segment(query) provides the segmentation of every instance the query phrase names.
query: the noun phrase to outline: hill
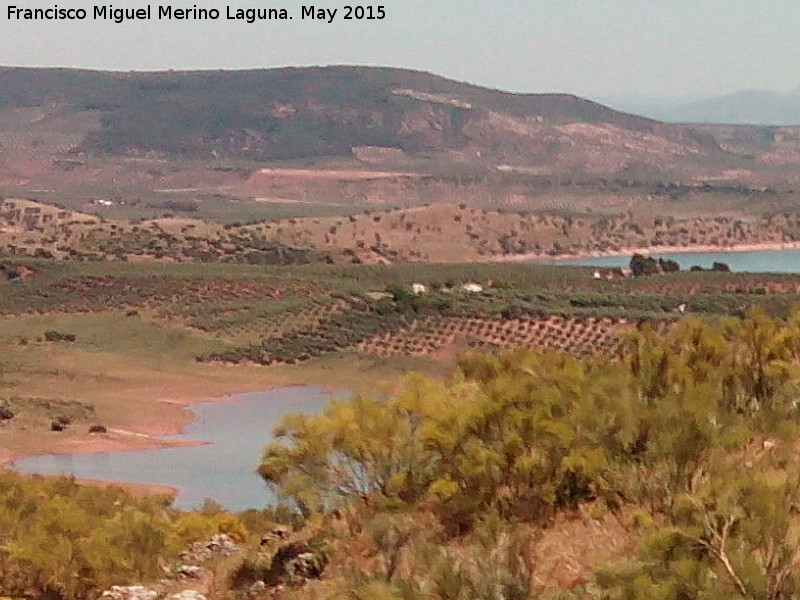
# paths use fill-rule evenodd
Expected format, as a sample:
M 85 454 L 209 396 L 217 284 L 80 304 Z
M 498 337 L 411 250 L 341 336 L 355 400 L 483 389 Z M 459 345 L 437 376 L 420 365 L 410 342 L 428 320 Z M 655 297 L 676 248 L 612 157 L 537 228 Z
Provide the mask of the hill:
M 505 260 L 520 261 L 573 255 L 643 252 L 647 253 L 741 247 L 769 249 L 799 247 L 800 216 L 780 213 L 759 218 L 730 216 L 743 201 L 766 207 L 778 203 L 782 197 L 777 194 L 733 189 L 727 199 L 714 189 L 675 188 L 654 189 L 647 211 L 630 212 L 615 216 L 535 214 L 522 211 L 476 209 L 463 202 L 380 210 L 367 210 L 344 217 L 304 217 L 223 224 L 175 215 L 152 219 L 117 220 L 21 199 L 0 199 L 0 254 L 77 261 L 185 262 L 293 265 L 313 263 L 476 262 Z M 663 216 L 675 202 L 695 202 L 724 208 L 727 215 L 707 216 L 696 214 L 680 218 Z M 590 198 L 572 205 L 573 210 L 589 210 Z
M 80 179 L 81 173 L 112 170 L 112 165 L 91 160 L 95 157 L 127 157 L 143 161 L 139 166 L 114 164 L 119 187 L 145 184 L 166 175 L 158 160 L 233 161 L 258 162 L 339 160 L 362 167 L 380 165 L 430 173 L 468 168 L 479 172 L 501 168 L 557 172 L 616 173 L 640 165 L 667 172 L 674 164 L 720 153 L 713 140 L 692 130 L 621 113 L 587 100 L 564 94 L 511 94 L 452 81 L 425 73 L 397 69 L 356 67 L 329 67 L 217 72 L 110 73 L 56 69 L 0 69 L 0 133 L 7 179 L 42 179 L 43 172 L 57 168 L 62 179 Z M 253 165 L 240 163 L 217 166 L 216 182 L 233 172 L 251 172 Z
M 350 154 L 353 147 L 368 145 L 392 147 L 413 154 L 426 151 L 460 150 L 499 134 L 513 135 L 512 121 L 522 119 L 518 124 L 559 126 L 571 123 L 608 124 L 624 130 L 661 135 L 673 140 L 692 138 L 677 128 L 664 127 L 654 121 L 617 112 L 603 106 L 571 95 L 518 95 L 480 88 L 424 73 L 395 69 L 352 67 L 331 67 L 227 72 L 109 73 L 48 69 L 5 69 L 0 72 L 1 106 L 6 109 L 57 107 L 63 112 L 92 112 L 98 117 L 99 128 L 89 134 L 80 149 L 116 153 L 138 150 L 207 157 L 216 153 L 267 160 Z
M 800 124 L 800 88 L 786 93 L 763 90 L 746 90 L 689 102 L 674 101 L 662 102 L 654 99 L 629 102 L 620 101 L 619 106 L 632 112 L 668 122 L 679 123 L 713 123 L 787 126 Z

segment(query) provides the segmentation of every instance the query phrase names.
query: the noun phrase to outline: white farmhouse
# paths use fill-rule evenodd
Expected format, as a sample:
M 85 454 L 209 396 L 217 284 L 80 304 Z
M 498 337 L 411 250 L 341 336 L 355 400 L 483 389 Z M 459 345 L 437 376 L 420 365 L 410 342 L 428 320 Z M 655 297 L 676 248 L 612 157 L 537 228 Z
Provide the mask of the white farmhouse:
M 462 285 L 461 288 L 464 291 L 470 293 L 479 293 L 483 292 L 484 288 L 481 284 L 474 282 L 467 282 Z
M 427 288 L 424 284 L 418 283 L 412 283 L 411 288 L 411 290 L 413 294 L 418 295 L 427 293 Z

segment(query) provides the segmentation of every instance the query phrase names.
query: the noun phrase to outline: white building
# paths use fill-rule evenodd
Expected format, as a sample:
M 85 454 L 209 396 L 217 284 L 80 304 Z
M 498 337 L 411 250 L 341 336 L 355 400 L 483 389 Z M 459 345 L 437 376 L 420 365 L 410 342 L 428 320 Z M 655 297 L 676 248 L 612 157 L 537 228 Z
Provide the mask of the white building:
M 412 283 L 411 288 L 412 293 L 416 295 L 427 293 L 427 288 L 424 284 L 418 283 Z
M 469 293 L 481 293 L 484 289 L 482 285 L 478 283 L 474 282 L 467 282 L 462 285 L 462 290 Z

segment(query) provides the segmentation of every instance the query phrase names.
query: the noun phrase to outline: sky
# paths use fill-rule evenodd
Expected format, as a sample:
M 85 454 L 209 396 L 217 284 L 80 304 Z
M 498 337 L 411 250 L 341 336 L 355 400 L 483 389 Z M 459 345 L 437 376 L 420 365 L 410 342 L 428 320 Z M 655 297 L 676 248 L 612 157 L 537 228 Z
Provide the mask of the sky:
M 800 85 L 800 0 L 381 0 L 360 6 L 384 6 L 384 20 L 346 21 L 341 18 L 347 2 L 280 0 L 190 0 L 171 4 L 175 7 L 217 8 L 222 14 L 218 21 L 131 21 L 118 24 L 106 21 L 36 21 L 10 20 L 6 11 L 11 4 L 24 8 L 86 8 L 89 12 L 103 0 L 63 0 L 56 2 L 3 0 L 0 15 L 0 64 L 11 66 L 61 66 L 111 70 L 232 69 L 339 64 L 391 66 L 423 70 L 475 84 L 518 92 L 566 92 L 588 97 L 698 98 L 748 89 L 788 91 Z M 249 24 L 225 19 L 226 8 L 285 8 L 294 18 L 290 21 L 271 21 Z M 301 6 L 340 10 L 332 23 L 300 19 Z M 149 3 L 141 0 L 118 0 L 113 7 L 143 7 Z M 168 5 L 170 0 L 152 0 L 150 6 Z

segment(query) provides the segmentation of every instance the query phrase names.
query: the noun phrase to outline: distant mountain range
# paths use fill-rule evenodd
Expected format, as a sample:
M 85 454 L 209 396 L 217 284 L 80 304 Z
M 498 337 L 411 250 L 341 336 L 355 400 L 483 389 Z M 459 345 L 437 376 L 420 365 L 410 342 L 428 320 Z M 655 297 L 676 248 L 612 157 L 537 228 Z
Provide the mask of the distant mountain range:
M 608 104 L 618 109 L 667 122 L 678 123 L 711 123 L 769 125 L 800 125 L 800 87 L 790 92 L 785 93 L 770 91 L 750 90 L 693 101 L 668 100 L 649 98 L 610 98 L 603 100 Z

